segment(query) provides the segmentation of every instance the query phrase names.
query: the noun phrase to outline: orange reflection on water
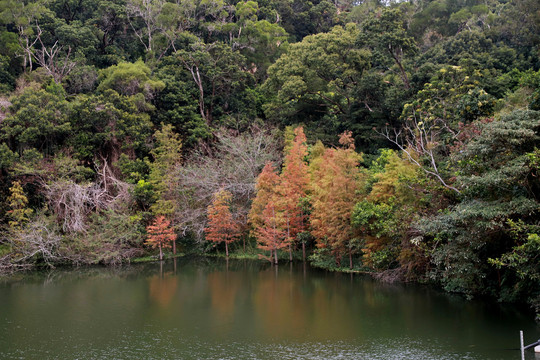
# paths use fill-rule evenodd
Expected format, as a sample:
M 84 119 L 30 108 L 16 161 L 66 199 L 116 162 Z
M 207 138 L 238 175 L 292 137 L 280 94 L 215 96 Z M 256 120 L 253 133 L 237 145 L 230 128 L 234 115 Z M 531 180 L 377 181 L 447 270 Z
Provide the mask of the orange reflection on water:
M 212 310 L 215 314 L 214 315 L 220 318 L 229 318 L 233 316 L 239 288 L 241 287 L 242 280 L 239 274 L 232 272 L 215 272 L 208 275 L 207 280 L 211 298 Z
M 173 298 L 177 288 L 177 284 L 178 278 L 172 274 L 168 273 L 162 276 L 160 275 L 155 275 L 149 278 L 149 296 L 151 300 L 161 308 L 165 308 L 169 306 Z
M 291 277 L 286 274 L 279 276 L 277 268 L 273 267 L 265 271 L 260 272 L 257 281 L 253 297 L 253 303 L 257 318 L 257 322 L 265 333 L 268 338 L 286 338 L 294 336 L 298 336 L 306 332 L 308 321 L 302 304 L 306 300 L 299 290 L 300 286 L 298 279 Z
M 316 283 L 291 274 L 285 267 L 273 268 L 260 272 L 253 298 L 253 304 L 256 314 L 257 322 L 265 336 L 270 339 L 294 339 L 303 338 L 317 341 L 348 338 L 361 336 L 358 332 L 359 324 L 355 323 L 355 316 L 350 312 L 351 304 L 341 293 L 327 286 L 320 286 Z

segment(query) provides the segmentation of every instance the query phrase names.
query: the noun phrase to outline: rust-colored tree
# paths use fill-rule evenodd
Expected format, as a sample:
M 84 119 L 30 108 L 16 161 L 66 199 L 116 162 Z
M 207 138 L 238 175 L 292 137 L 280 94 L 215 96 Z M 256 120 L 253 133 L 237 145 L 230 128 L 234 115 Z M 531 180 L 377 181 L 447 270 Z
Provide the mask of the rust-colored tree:
M 350 266 L 352 269 L 352 243 L 354 236 L 353 229 L 351 225 L 351 216 L 354 205 L 362 198 L 361 189 L 365 177 L 358 166 L 362 156 L 355 152 L 353 139 L 350 132 L 344 132 L 340 138 L 341 149 L 326 149 L 322 156 L 316 159 L 312 176 L 312 210 L 310 218 L 312 227 L 312 233 L 316 239 L 318 247 L 329 247 L 335 258 L 337 266 L 341 266 L 342 256 L 348 253 Z
M 208 225 L 205 229 L 206 240 L 218 243 L 224 241 L 226 249 L 226 255 L 228 258 L 228 244 L 232 242 L 240 236 L 240 230 L 231 213 L 229 205 L 232 197 L 231 193 L 223 189 L 214 194 L 213 202 L 208 207 L 207 211 L 208 221 Z
M 292 260 L 292 247 L 298 234 L 306 229 L 305 219 L 305 215 L 302 207 L 301 200 L 306 197 L 309 183 L 309 174 L 306 159 L 308 152 L 306 142 L 307 140 L 302 127 L 297 127 L 294 131 L 294 139 L 286 154 L 283 169 L 280 178 L 280 184 L 277 191 L 280 195 L 276 204 L 283 217 L 283 228 L 286 233 L 289 250 L 289 256 L 291 262 Z M 302 241 L 303 257 L 305 262 L 305 245 Z
M 248 216 L 248 220 L 254 232 L 253 233 L 256 237 L 257 233 L 257 229 L 261 227 L 264 223 L 263 212 L 268 202 L 276 197 L 277 187 L 280 180 L 278 175 L 276 172 L 274 167 L 271 162 L 267 162 L 257 178 L 255 187 L 256 191 L 256 195 L 252 203 Z
M 163 248 L 171 248 L 171 242 L 175 241 L 176 235 L 173 230 L 170 226 L 170 220 L 168 220 L 163 216 L 157 216 L 151 226 L 150 224 L 146 229 L 148 235 L 145 244 L 152 246 L 154 248 L 158 247 L 160 252 L 159 259 L 162 260 L 163 258 Z
M 256 228 L 256 235 L 259 243 L 258 247 L 263 250 L 270 251 L 270 255 L 269 260 L 277 265 L 278 261 L 277 251 L 282 248 L 286 247 L 288 245 L 286 233 L 283 229 L 283 220 L 280 213 L 278 213 L 274 202 L 271 198 L 263 210 L 261 219 L 262 221 L 261 225 Z

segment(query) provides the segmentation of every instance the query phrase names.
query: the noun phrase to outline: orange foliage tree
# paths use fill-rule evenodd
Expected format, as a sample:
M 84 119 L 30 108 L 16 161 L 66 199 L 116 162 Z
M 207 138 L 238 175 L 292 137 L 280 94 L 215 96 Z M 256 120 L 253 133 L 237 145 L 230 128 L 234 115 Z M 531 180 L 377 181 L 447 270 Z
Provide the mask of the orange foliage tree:
M 276 172 L 274 167 L 269 161 L 258 176 L 256 184 L 256 196 L 253 201 L 249 216 L 249 220 L 258 242 L 258 247 L 263 250 L 270 251 L 270 260 L 277 264 L 277 250 L 286 246 L 284 233 L 282 229 L 282 219 L 278 208 L 275 203 L 280 196 L 278 192 L 280 178 Z
M 214 196 L 212 203 L 208 207 L 207 211 L 208 219 L 208 225 L 205 229 L 206 240 L 218 243 L 221 242 L 225 242 L 226 250 L 226 255 L 228 258 L 228 244 L 240 236 L 240 230 L 238 225 L 233 218 L 229 206 L 232 197 L 231 193 L 221 188 Z
M 314 160 L 311 186 L 312 194 L 312 210 L 310 218 L 312 227 L 312 233 L 316 239 L 318 247 L 328 247 L 334 255 L 337 265 L 341 267 L 341 259 L 344 254 L 348 253 L 350 265 L 352 269 L 352 242 L 354 238 L 353 228 L 351 224 L 351 216 L 354 206 L 363 196 L 360 192 L 365 176 L 358 166 L 362 156 L 354 151 L 354 141 L 350 132 L 344 132 L 340 138 L 341 149 L 326 149 L 320 157 Z
M 157 216 L 152 224 L 152 225 L 147 226 L 146 230 L 148 235 L 145 244 L 152 246 L 153 248 L 158 247 L 160 252 L 159 259 L 162 260 L 163 258 L 163 248 L 170 248 L 171 244 L 170 243 L 175 241 L 176 235 L 173 230 L 170 226 L 170 221 L 163 216 Z
M 270 251 L 270 261 L 273 261 L 276 265 L 278 262 L 277 251 L 282 248 L 286 247 L 288 244 L 287 237 L 282 225 L 283 221 L 281 214 L 277 212 L 274 201 L 271 199 L 266 205 L 263 211 L 261 219 L 262 223 L 256 229 L 256 235 L 259 243 L 258 247 L 263 250 Z
M 256 235 L 256 230 L 263 225 L 263 211 L 270 200 L 275 199 L 278 184 L 280 180 L 278 175 L 276 172 L 274 167 L 271 162 L 267 162 L 257 178 L 255 188 L 256 192 L 256 196 L 253 200 L 248 216 L 248 220 Z
M 302 208 L 301 199 L 306 197 L 309 183 L 309 174 L 306 159 L 308 152 L 306 142 L 307 140 L 302 127 L 297 127 L 294 131 L 294 139 L 292 143 L 288 148 L 288 151 L 285 157 L 283 169 L 280 178 L 280 184 L 278 189 L 279 197 L 277 203 L 279 210 L 282 214 L 283 222 L 282 226 L 286 233 L 289 252 L 290 261 L 292 261 L 292 253 L 291 248 L 298 234 L 306 229 L 305 216 Z M 303 255 L 305 261 L 305 244 L 302 242 Z

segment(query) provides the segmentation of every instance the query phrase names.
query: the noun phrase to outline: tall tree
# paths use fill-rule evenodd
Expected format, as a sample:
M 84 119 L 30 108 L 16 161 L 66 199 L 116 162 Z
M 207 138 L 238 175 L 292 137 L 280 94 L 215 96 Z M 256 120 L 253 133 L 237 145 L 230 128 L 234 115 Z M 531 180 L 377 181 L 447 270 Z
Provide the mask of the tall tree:
M 181 150 L 182 144 L 178 134 L 174 133 L 172 129 L 172 125 L 162 125 L 162 130 L 157 130 L 154 135 L 156 142 L 156 146 L 150 151 L 154 158 L 154 162 L 150 166 L 150 170 L 149 181 L 153 186 L 157 196 L 157 200 L 151 209 L 156 215 L 169 215 L 175 213 L 175 206 L 173 193 L 175 188 L 174 179 L 174 171 L 176 167 L 180 165 L 181 159 Z
M 217 115 L 232 115 L 241 112 L 255 114 L 251 105 L 245 100 L 251 95 L 247 89 L 253 81 L 253 77 L 246 69 L 245 58 L 242 54 L 235 52 L 228 46 L 219 42 L 208 44 L 199 41 L 192 44 L 189 50 L 179 50 L 176 54 L 185 68 L 189 73 L 198 90 L 199 113 L 207 125 L 214 125 Z
M 336 25 L 330 32 L 306 37 L 303 41 L 290 46 L 287 53 L 281 56 L 268 70 L 268 79 L 262 87 L 268 94 L 269 101 L 265 105 L 265 112 L 268 117 L 283 122 L 287 125 L 304 122 L 308 131 L 327 137 L 341 131 L 340 126 L 352 126 L 355 109 L 360 106 L 371 107 L 364 97 L 358 97 L 358 88 L 362 80 L 364 72 L 369 66 L 370 52 L 357 46 L 356 41 L 360 30 L 352 23 L 345 28 Z
M 417 166 L 408 161 L 406 155 L 389 149 L 383 149 L 380 156 L 372 163 L 368 171 L 369 176 L 366 187 L 371 189 L 366 198 L 355 205 L 352 216 L 351 222 L 357 231 L 362 249 L 362 261 L 364 265 L 383 272 L 389 270 L 384 276 L 389 276 L 389 280 L 405 276 L 411 278 L 424 272 L 428 264 L 424 250 L 411 241 L 411 224 L 426 212 L 428 206 L 435 206 L 439 203 L 436 194 L 429 194 L 431 202 L 427 200 L 426 187 L 428 183 L 427 179 L 422 175 Z
M 5 0 L 0 5 L 0 19 L 3 23 L 10 24 L 17 30 L 19 37 L 18 37 L 20 48 L 23 52 L 23 67 L 31 72 L 33 69 L 34 47 L 38 42 L 39 37 L 40 29 L 35 30 L 35 25 L 40 18 L 45 14 L 50 15 L 50 11 L 46 7 L 43 1 L 37 1 L 27 2 L 11 0 Z
M 288 152 L 285 157 L 284 166 L 280 178 L 280 185 L 278 189 L 280 196 L 278 200 L 278 206 L 283 213 L 284 227 L 287 237 L 287 241 L 289 248 L 290 261 L 292 261 L 292 245 L 294 244 L 296 236 L 306 228 L 305 219 L 305 215 L 302 208 L 301 199 L 306 197 L 309 183 L 309 178 L 308 167 L 305 161 L 308 153 L 306 141 L 307 139 L 301 126 L 294 129 L 294 140 Z M 305 243 L 302 241 L 303 257 L 305 261 Z
M 98 80 L 100 83 L 97 88 L 98 92 L 104 92 L 109 89 L 114 90 L 120 94 L 126 96 L 133 96 L 141 93 L 147 101 L 151 99 L 166 86 L 162 81 L 153 79 L 150 68 L 140 60 L 134 63 L 124 62 L 109 67 L 100 71 Z
M 164 215 L 169 216 L 175 213 L 176 207 L 174 200 L 174 192 L 177 187 L 175 180 L 175 168 L 180 165 L 181 159 L 181 150 L 182 144 L 178 135 L 172 131 L 172 125 L 162 125 L 162 129 L 155 132 L 154 137 L 157 144 L 150 152 L 154 157 L 154 161 L 150 166 L 149 182 L 153 187 L 157 198 L 155 203 L 151 207 L 151 211 L 157 215 Z M 176 254 L 176 242 L 173 240 L 173 254 Z
M 207 210 L 208 218 L 208 227 L 205 229 L 206 239 L 217 243 L 224 242 L 226 249 L 226 255 L 228 258 L 228 244 L 232 242 L 239 237 L 240 233 L 238 225 L 233 218 L 229 206 L 232 197 L 231 193 L 221 188 L 214 196 L 214 198 Z
M 163 7 L 166 2 L 163 0 L 129 0 L 126 5 L 126 11 L 130 25 L 147 52 L 152 52 L 155 40 L 153 38 L 156 32 L 160 31 L 160 27 L 158 22 L 158 18 L 162 11 Z M 142 22 L 142 26 L 137 26 L 136 21 L 139 20 Z
M 170 226 L 170 220 L 168 220 L 163 216 L 157 216 L 152 225 L 147 226 L 147 230 L 148 236 L 145 244 L 152 246 L 153 248 L 158 247 L 160 252 L 159 257 L 160 261 L 163 259 L 163 248 L 170 248 L 170 242 L 175 241 L 176 235 L 173 230 Z
M 340 138 L 340 143 L 343 148 L 325 150 L 324 154 L 315 161 L 311 187 L 313 207 L 310 217 L 312 228 L 312 233 L 316 239 L 318 247 L 322 248 L 327 247 L 333 253 L 337 265 L 341 267 L 341 259 L 347 252 L 349 256 L 349 264 L 352 269 L 352 249 L 351 242 L 354 237 L 353 229 L 351 225 L 351 215 L 355 204 L 360 200 L 363 178 L 363 174 L 358 166 L 362 156 L 355 151 L 351 132 L 344 132 Z
M 375 51 L 379 51 L 383 57 L 389 57 L 399 70 L 403 85 L 407 91 L 410 87 L 409 77 L 403 63 L 405 54 L 416 52 L 416 46 L 413 38 L 407 34 L 404 24 L 404 16 L 400 9 L 392 8 L 384 8 L 381 13 L 372 16 L 362 23 L 362 28 L 359 37 L 359 41 L 360 45 L 367 45 Z
M 511 268 L 495 271 L 487 258 L 504 258 L 513 252 L 526 243 L 529 234 L 538 233 L 538 214 L 540 207 L 538 200 L 539 183 L 537 168 L 532 160 L 537 159 L 535 154 L 540 138 L 540 111 L 514 111 L 493 121 L 477 124 L 477 131 L 451 154 L 458 174 L 456 185 L 463 191 L 459 203 L 432 217 L 422 219 L 419 223 L 423 242 L 433 247 L 431 251 L 431 276 L 443 285 L 447 291 L 460 292 L 470 295 L 496 292 L 503 298 L 526 294 L 538 296 L 538 279 L 532 290 L 533 282 L 521 282 L 514 279 L 515 274 Z
M 256 195 L 252 203 L 248 216 L 248 220 L 252 228 L 255 232 L 263 225 L 264 221 L 263 211 L 264 211 L 268 203 L 276 197 L 278 182 L 279 184 L 279 177 L 275 170 L 275 169 L 271 162 L 267 162 L 256 180 L 255 191 L 256 189 Z
M 9 115 L 0 122 L 0 140 L 8 144 L 13 151 L 18 151 L 21 155 L 23 151 L 34 148 L 46 155 L 50 155 L 57 151 L 65 142 L 72 128 L 69 117 L 72 105 L 66 99 L 65 93 L 61 87 L 53 86 L 46 90 L 29 88 L 24 90 L 20 95 L 12 99 L 13 104 L 9 108 Z

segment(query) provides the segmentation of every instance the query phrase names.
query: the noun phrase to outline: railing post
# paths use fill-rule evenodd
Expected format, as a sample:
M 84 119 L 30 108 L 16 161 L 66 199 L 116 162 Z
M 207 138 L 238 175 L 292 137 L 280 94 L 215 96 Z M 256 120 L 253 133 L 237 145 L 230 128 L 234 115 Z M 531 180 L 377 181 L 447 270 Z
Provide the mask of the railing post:
M 520 330 L 520 346 L 521 356 L 521 360 L 525 360 L 524 351 L 524 347 L 523 332 L 524 331 Z

